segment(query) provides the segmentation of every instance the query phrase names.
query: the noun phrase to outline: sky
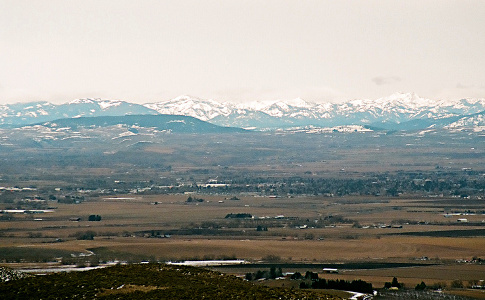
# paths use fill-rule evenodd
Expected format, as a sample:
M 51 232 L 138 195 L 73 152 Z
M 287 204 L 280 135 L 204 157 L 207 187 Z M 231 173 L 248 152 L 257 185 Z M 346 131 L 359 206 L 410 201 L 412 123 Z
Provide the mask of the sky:
M 485 1 L 477 0 L 402 1 L 296 0 L 179 0 L 175 1 L 73 0 L 0 0 L 0 104 L 33 101 L 66 102 L 80 98 L 115 99 L 138 103 L 146 103 L 167 100 L 184 94 L 206 99 L 235 102 L 300 98 L 314 102 L 338 102 L 355 99 L 376 99 L 398 92 L 413 92 L 424 98 L 438 99 L 485 98 Z

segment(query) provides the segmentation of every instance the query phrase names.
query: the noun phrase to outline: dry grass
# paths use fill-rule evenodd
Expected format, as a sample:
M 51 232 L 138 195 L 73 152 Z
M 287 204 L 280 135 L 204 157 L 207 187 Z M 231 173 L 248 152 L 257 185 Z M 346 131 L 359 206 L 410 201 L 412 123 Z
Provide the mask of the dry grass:
M 483 279 L 485 272 L 485 265 L 470 265 L 460 264 L 458 265 L 434 265 L 414 267 L 385 269 L 365 270 L 343 270 L 338 274 L 323 274 L 322 277 L 328 279 L 336 279 L 353 280 L 358 278 L 372 283 L 377 287 L 383 287 L 385 282 L 390 282 L 393 277 L 397 277 L 400 283 L 404 283 L 406 287 L 413 288 L 423 280 L 429 286 L 439 282 L 445 282 L 449 286 L 453 280 L 461 280 L 466 286 L 469 280 L 478 280 Z
M 485 299 L 485 291 L 483 290 L 475 290 L 465 289 L 463 290 L 455 290 L 447 292 L 447 293 L 455 295 L 469 297 L 475 299 Z
M 13 221 L 0 222 L 0 230 L 3 230 L 2 247 L 14 247 L 56 249 L 84 252 L 88 249 L 102 247 L 114 253 L 129 253 L 140 256 L 153 257 L 163 260 L 229 256 L 256 261 L 268 255 L 279 256 L 283 261 L 316 262 L 383 261 L 416 262 L 416 258 L 429 257 L 433 263 L 446 263 L 446 265 L 404 269 L 361 270 L 341 272 L 338 278 L 349 280 L 358 278 L 371 282 L 378 287 L 396 276 L 408 286 L 412 287 L 423 280 L 428 284 L 441 281 L 448 282 L 457 279 L 464 280 L 479 280 L 485 272 L 483 265 L 454 264 L 455 259 L 485 258 L 485 240 L 481 237 L 429 237 L 390 235 L 396 233 L 483 228 L 479 226 L 464 226 L 456 223 L 456 218 L 443 218 L 443 205 L 435 199 L 412 199 L 364 197 L 331 198 L 319 197 L 281 198 L 269 198 L 242 196 L 237 201 L 227 200 L 228 196 L 196 196 L 206 199 L 201 203 L 184 203 L 189 195 L 167 195 L 145 196 L 120 195 L 94 198 L 80 204 L 58 204 L 55 213 L 32 215 L 16 215 Z M 351 223 L 328 227 L 301 230 L 291 226 L 273 227 L 257 236 L 254 228 L 235 228 L 218 230 L 234 230 L 235 236 L 212 235 L 206 236 L 175 235 L 166 239 L 157 239 L 138 237 L 121 237 L 122 232 L 132 233 L 147 230 L 167 231 L 172 229 L 193 228 L 204 222 L 213 222 L 223 224 L 228 221 L 223 218 L 230 213 L 248 213 L 258 216 L 271 216 L 284 215 L 312 221 L 332 215 L 351 219 L 363 225 L 388 224 L 395 220 L 403 219 L 412 221 L 435 222 L 435 225 L 420 225 L 404 224 L 402 228 L 353 228 Z M 98 236 L 92 241 L 75 240 L 68 237 L 73 233 L 86 230 L 117 235 L 112 237 Z M 102 215 L 102 222 L 87 222 L 87 217 L 92 214 Z M 30 232 L 43 234 L 41 238 L 27 238 Z M 479 215 L 467 216 L 471 220 L 480 220 L 485 216 Z M 72 217 L 81 217 L 83 221 L 77 222 L 68 221 Z M 52 243 L 57 236 L 67 241 L 59 243 Z M 309 233 L 314 240 L 304 240 Z M 460 199 L 456 199 L 457 208 L 462 203 Z M 43 221 L 34 221 L 39 217 Z
M 144 292 L 145 293 L 154 290 L 159 289 L 163 289 L 162 287 L 150 286 L 145 286 L 128 284 L 119 287 L 115 289 L 103 289 L 102 292 L 98 293 L 97 296 L 101 297 L 105 296 L 121 294 L 127 294 L 132 293 L 136 291 Z
M 280 256 L 283 260 L 291 258 L 294 261 L 331 261 L 335 262 L 377 260 L 407 261 L 426 256 L 432 259 L 449 260 L 460 258 L 469 258 L 482 255 L 485 248 L 485 239 L 455 238 L 402 237 L 368 238 L 353 240 L 338 239 L 318 241 L 314 240 L 248 239 L 210 239 L 201 237 L 158 239 L 114 237 L 110 239 L 96 238 L 92 241 L 85 241 L 73 240 L 62 243 L 22 244 L 23 247 L 46 248 L 68 250 L 81 252 L 89 248 L 102 247 L 118 251 L 136 254 L 144 254 L 161 258 L 171 258 L 176 259 L 193 257 L 233 255 L 239 258 L 258 260 L 265 256 L 272 255 Z M 12 243 L 14 245 L 20 246 L 20 244 Z

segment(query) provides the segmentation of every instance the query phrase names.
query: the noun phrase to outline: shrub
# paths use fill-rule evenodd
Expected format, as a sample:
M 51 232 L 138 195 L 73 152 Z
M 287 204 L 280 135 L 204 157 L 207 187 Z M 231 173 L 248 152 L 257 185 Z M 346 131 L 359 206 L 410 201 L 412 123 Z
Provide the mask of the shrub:
M 426 288 L 426 284 L 422 281 L 421 283 L 416 285 L 415 290 L 421 290 L 421 291 L 425 289 Z
M 225 218 L 252 218 L 252 215 L 248 213 L 230 213 L 225 216 Z
M 281 261 L 281 257 L 276 255 L 268 255 L 264 257 L 263 256 L 262 260 L 268 262 L 279 262 Z
M 463 288 L 464 286 L 462 281 L 460 280 L 454 280 L 453 282 L 452 280 L 451 287 L 454 288 Z
M 86 231 L 82 232 L 77 232 L 71 235 L 70 236 L 70 237 L 74 237 L 78 240 L 94 240 L 94 238 L 96 235 L 97 234 L 93 231 Z
M 88 221 L 101 221 L 101 216 L 99 215 L 91 215 L 88 217 Z

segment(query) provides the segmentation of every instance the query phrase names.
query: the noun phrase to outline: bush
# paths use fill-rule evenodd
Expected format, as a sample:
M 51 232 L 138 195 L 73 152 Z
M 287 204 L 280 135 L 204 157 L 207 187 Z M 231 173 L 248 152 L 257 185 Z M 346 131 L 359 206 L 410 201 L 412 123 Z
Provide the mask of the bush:
M 204 202 L 205 200 L 201 198 L 197 198 L 195 197 L 189 196 L 186 201 L 187 203 L 196 202 Z
M 463 282 L 460 280 L 454 280 L 453 282 L 452 280 L 451 287 L 452 288 L 464 288 Z
M 97 234 L 93 231 L 86 231 L 82 232 L 77 232 L 71 235 L 70 236 L 70 237 L 74 237 L 78 240 L 94 240 L 94 238 L 96 235 Z
M 256 231 L 268 231 L 268 228 L 260 225 L 258 225 L 256 229 Z
M 230 213 L 225 216 L 225 218 L 252 218 L 252 215 L 248 213 Z
M 441 289 L 445 289 L 447 287 L 447 283 L 445 282 L 436 282 L 438 283 L 434 283 L 432 286 L 432 289 L 437 290 Z
M 99 215 L 91 215 L 88 217 L 88 221 L 101 221 L 101 216 Z
M 262 257 L 263 262 L 264 261 L 269 262 L 279 262 L 281 261 L 281 257 L 276 255 L 268 255 L 264 257 Z
M 426 286 L 426 284 L 422 281 L 421 283 L 416 285 L 415 290 L 420 291 L 425 290 Z

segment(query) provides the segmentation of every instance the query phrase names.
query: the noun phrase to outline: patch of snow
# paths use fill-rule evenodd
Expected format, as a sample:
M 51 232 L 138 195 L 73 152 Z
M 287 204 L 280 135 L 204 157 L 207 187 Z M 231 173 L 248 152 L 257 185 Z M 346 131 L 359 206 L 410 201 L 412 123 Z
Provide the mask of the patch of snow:
M 71 101 L 67 104 L 91 104 L 95 102 L 95 100 L 91 99 L 76 99 Z
M 97 102 L 99 106 L 100 106 L 102 110 L 105 110 L 111 107 L 113 107 L 120 106 L 122 102 L 120 101 L 102 100 L 104 101 L 99 101 Z

